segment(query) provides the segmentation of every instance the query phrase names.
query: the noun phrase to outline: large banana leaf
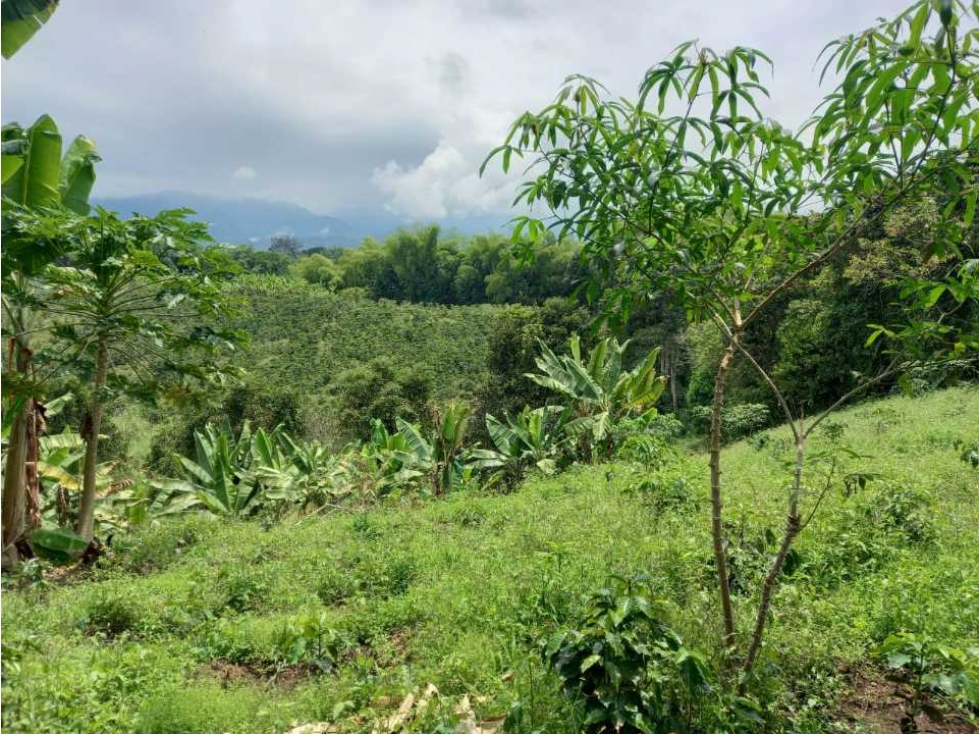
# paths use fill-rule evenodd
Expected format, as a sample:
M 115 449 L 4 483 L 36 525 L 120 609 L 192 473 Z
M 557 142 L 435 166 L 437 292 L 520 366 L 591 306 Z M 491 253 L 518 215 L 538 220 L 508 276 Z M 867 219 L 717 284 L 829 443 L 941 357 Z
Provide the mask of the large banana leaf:
M 3 0 L 0 4 L 0 29 L 2 29 L 2 38 L 0 38 L 0 50 L 4 59 L 10 59 L 50 18 L 58 6 L 59 0 Z
M 2 190 L 3 196 L 20 205 L 30 208 L 56 208 L 62 201 L 59 188 L 62 145 L 62 138 L 53 119 L 47 115 L 43 115 L 29 128 L 24 132 L 24 141 L 23 164 L 4 180 Z M 5 129 L 5 139 L 10 135 L 12 128 Z
M 59 189 L 60 198 L 64 206 L 77 214 L 84 215 L 88 214 L 90 207 L 88 200 L 96 178 L 95 163 L 101 160 L 93 140 L 79 134 L 73 141 L 60 164 Z

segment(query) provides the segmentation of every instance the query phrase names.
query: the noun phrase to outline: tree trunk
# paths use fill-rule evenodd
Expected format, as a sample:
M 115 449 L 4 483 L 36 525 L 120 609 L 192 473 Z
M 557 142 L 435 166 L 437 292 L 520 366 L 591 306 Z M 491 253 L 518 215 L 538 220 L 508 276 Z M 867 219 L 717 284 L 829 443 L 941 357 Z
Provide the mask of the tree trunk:
M 733 340 L 725 350 L 715 378 L 709 442 L 712 519 L 711 527 L 714 557 L 718 580 L 718 587 L 721 600 L 724 630 L 724 647 L 732 651 L 735 646 L 735 625 L 727 567 L 722 520 L 722 505 L 720 456 L 721 446 L 721 422 L 726 380 L 734 358 L 735 346 Z
M 802 528 L 799 515 L 799 505 L 802 489 L 802 477 L 805 454 L 805 438 L 801 431 L 802 426 L 800 420 L 800 434 L 796 441 L 796 450 L 795 469 L 785 527 L 779 549 L 763 582 L 760 602 L 750 643 L 743 666 L 745 675 L 742 679 L 742 685 L 751 671 L 759 653 L 774 593 L 784 564 L 792 545 Z
M 22 536 L 26 528 L 25 513 L 27 504 L 26 491 L 26 463 L 28 456 L 29 420 L 33 419 L 32 413 L 33 409 L 32 401 L 28 399 L 14 420 L 9 438 L 7 458 L 4 469 L 2 509 L 2 567 L 7 568 L 15 567 L 19 559 L 15 544 Z M 22 375 L 27 375 L 30 369 L 31 351 L 21 340 L 14 338 L 11 342 L 13 368 Z
M 15 545 L 25 531 L 25 518 L 26 498 L 25 491 L 26 481 L 25 466 L 27 451 L 27 406 L 14 419 L 11 430 L 4 474 L 2 512 L 2 541 L 3 545 L 2 564 L 4 568 L 10 568 L 17 565 L 18 555 Z
M 96 489 L 99 436 L 101 428 L 103 410 L 101 393 L 106 383 L 108 368 L 108 350 L 105 341 L 100 340 L 97 347 L 96 360 L 96 370 L 93 395 L 89 412 L 89 433 L 86 437 L 86 446 L 82 495 L 77 528 L 77 533 L 90 542 L 94 533 L 94 508 L 96 496 Z

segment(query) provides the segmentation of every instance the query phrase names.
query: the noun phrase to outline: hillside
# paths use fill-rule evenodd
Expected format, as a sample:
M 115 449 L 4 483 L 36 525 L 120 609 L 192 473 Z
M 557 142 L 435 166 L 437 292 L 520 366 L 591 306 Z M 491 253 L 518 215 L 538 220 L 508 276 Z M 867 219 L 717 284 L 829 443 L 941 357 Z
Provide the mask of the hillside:
M 315 731 L 385 731 L 407 693 L 422 697 L 429 683 L 440 691 L 413 730 L 435 732 L 438 720 L 459 721 L 470 704 L 488 732 L 509 712 L 511 732 L 573 732 L 568 705 L 530 647 L 541 633 L 570 624 L 582 610 L 582 595 L 606 584 L 610 574 L 646 574 L 671 623 L 693 649 L 713 650 L 717 619 L 710 577 L 705 455 L 683 452 L 654 472 L 626 463 L 578 467 L 553 477 L 530 478 L 512 495 L 459 493 L 440 501 L 310 517 L 273 527 L 191 518 L 129 536 L 116 535 L 114 557 L 101 570 L 4 594 L 4 725 L 18 731 L 279 732 L 307 722 L 334 721 L 338 726 Z M 864 731 L 897 732 L 896 714 L 872 650 L 895 631 L 911 631 L 963 649 L 979 642 L 979 474 L 959 459 L 956 441 L 974 439 L 979 389 L 965 386 L 916 398 L 898 397 L 863 404 L 840 415 L 812 441 L 814 452 L 836 442 L 852 450 L 834 476 L 873 475 L 849 496 L 834 485 L 815 521 L 800 539 L 796 561 L 775 601 L 775 616 L 764 657 L 763 713 L 776 716 L 785 730 L 817 732 L 864 726 Z M 780 428 L 726 448 L 726 480 L 738 572 L 754 578 L 769 550 L 763 536 L 780 523 L 789 434 Z M 334 671 L 294 663 L 301 650 L 318 645 L 339 664 Z
M 306 393 L 325 387 L 339 371 L 365 361 L 365 355 L 379 356 L 414 369 L 427 370 L 434 378 L 435 397 L 444 399 L 472 391 L 485 376 L 488 338 L 501 307 L 489 305 L 453 307 L 399 303 L 335 294 L 321 287 L 292 280 L 269 278 L 241 278 L 231 287 L 231 295 L 240 298 L 241 318 L 234 325 L 248 332 L 250 342 L 238 357 L 240 365 L 267 383 L 279 384 Z

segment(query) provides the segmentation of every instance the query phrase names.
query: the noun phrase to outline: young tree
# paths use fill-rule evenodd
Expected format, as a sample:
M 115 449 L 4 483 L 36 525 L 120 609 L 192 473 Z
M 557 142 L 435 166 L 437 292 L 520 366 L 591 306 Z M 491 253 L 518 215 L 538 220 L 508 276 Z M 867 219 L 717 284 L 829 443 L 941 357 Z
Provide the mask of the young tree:
M 806 440 L 827 413 L 806 422 L 747 347 L 746 336 L 779 297 L 843 252 L 897 207 L 932 198 L 946 202 L 929 254 L 961 256 L 962 231 L 972 223 L 977 197 L 976 166 L 979 129 L 976 10 L 957 0 L 921 0 L 892 20 L 826 45 L 824 72 L 841 80 L 801 130 L 793 132 L 763 116 L 758 102 L 769 94 L 760 82 L 758 65 L 772 62 L 761 52 L 740 46 L 722 55 L 688 41 L 644 76 L 637 101 L 609 98 L 600 83 L 582 76 L 570 77 L 551 106 L 517 118 L 504 144 L 490 153 L 508 170 L 514 156 L 532 155 L 539 174 L 522 184 L 517 202 L 546 208 L 544 216 L 517 216 L 514 236 L 540 237 L 548 229 L 577 236 L 599 277 L 588 295 L 598 297 L 602 286 L 613 316 L 624 319 L 636 302 L 665 293 L 685 308 L 689 319 L 713 321 L 724 337 L 724 350 L 714 380 L 709 443 L 711 526 L 725 648 L 749 676 L 758 657 L 773 597 L 788 552 L 819 506 L 820 493 L 810 489 L 805 467 Z M 727 377 L 736 358 L 747 361 L 773 393 L 795 438 L 796 461 L 786 499 L 785 524 L 778 550 L 757 593 L 757 604 L 743 649 L 730 592 L 723 524 L 721 425 Z M 884 375 L 853 383 L 831 410 Z
M 204 225 L 186 220 L 187 210 L 166 211 L 153 218 L 136 216 L 126 221 L 100 207 L 93 217 L 80 217 L 65 213 L 21 211 L 13 214 L 9 234 L 16 245 L 59 241 L 68 254 L 43 270 L 32 292 L 15 290 L 7 294 L 12 300 L 29 301 L 48 316 L 45 327 L 58 341 L 58 349 L 37 356 L 42 381 L 69 368 L 79 372 L 87 383 L 87 415 L 80 432 L 86 443 L 84 475 L 77 530 L 87 541 L 93 537 L 99 443 L 105 402 L 115 394 L 124 393 L 155 399 L 167 388 L 177 394 L 184 378 L 214 379 L 222 372 L 210 358 L 219 348 L 232 346 L 238 335 L 217 326 L 219 318 L 230 310 L 215 277 L 213 254 L 198 244 L 209 239 Z

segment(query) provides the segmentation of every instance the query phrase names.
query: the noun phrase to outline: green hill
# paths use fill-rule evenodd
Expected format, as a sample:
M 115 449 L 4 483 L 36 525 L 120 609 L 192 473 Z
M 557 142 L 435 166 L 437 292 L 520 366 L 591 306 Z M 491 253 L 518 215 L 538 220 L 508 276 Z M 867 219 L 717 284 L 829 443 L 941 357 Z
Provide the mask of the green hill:
M 502 307 L 490 305 L 464 306 L 444 306 L 400 303 L 334 294 L 324 288 L 295 280 L 270 277 L 247 277 L 238 279 L 230 290 L 240 298 L 241 318 L 237 325 L 249 334 L 251 343 L 240 355 L 239 364 L 265 382 L 306 392 L 327 386 L 337 372 L 364 361 L 364 354 L 385 357 L 396 363 L 431 372 L 437 398 L 453 397 L 472 391 L 485 375 L 489 334 Z
M 114 541 L 115 554 L 107 567 L 51 585 L 34 585 L 3 595 L 4 726 L 12 732 L 280 732 L 307 722 L 337 721 L 336 731 L 369 731 L 379 719 L 383 733 L 408 693 L 421 697 L 429 683 L 439 689 L 413 731 L 436 731 L 436 721 L 465 719 L 463 696 L 489 731 L 509 712 L 513 732 L 573 732 L 569 706 L 533 648 L 533 639 L 574 619 L 582 608 L 582 594 L 600 588 L 612 574 L 644 574 L 688 645 L 710 653 L 716 649 L 718 617 L 710 572 L 706 456 L 686 451 L 656 471 L 622 463 L 576 468 L 558 476 L 532 478 L 511 495 L 459 494 L 425 504 L 383 507 L 360 514 L 342 511 L 273 527 L 187 519 Z M 846 727 L 895 732 L 896 720 L 886 701 L 887 682 L 872 651 L 890 634 L 908 630 L 960 648 L 979 645 L 979 473 L 960 460 L 957 442 L 975 438 L 979 389 L 965 386 L 916 398 L 899 397 L 863 404 L 839 415 L 812 440 L 814 453 L 838 443 L 849 448 L 819 514 L 800 540 L 793 568 L 774 602 L 775 615 L 763 654 L 764 712 L 772 731 L 840 731 Z M 790 446 L 787 432 L 779 428 L 726 448 L 727 508 L 736 574 L 756 579 L 768 552 L 765 531 L 780 528 Z M 338 662 L 328 673 L 294 663 L 311 645 Z M 745 634 L 752 600 L 738 595 L 740 633 Z M 867 691 L 886 691 L 868 705 Z M 842 481 L 860 475 L 870 482 Z

